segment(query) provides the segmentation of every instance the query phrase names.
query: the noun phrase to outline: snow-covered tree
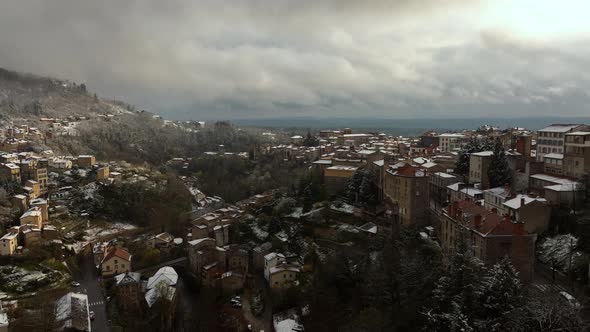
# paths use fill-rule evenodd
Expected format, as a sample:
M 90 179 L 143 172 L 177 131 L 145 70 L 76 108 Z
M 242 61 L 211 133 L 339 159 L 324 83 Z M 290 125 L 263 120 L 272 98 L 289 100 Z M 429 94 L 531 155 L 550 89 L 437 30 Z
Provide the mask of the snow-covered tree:
M 513 311 L 521 306 L 524 300 L 522 292 L 522 285 L 519 278 L 518 273 L 514 268 L 509 258 L 506 257 L 489 269 L 486 275 L 482 280 L 479 291 L 481 304 L 479 307 L 481 311 L 479 314 L 481 318 L 477 325 L 481 326 L 480 330 L 495 331 L 504 331 L 507 318 Z
M 458 159 L 455 166 L 455 173 L 462 175 L 465 175 L 469 173 L 470 155 L 473 153 L 491 150 L 493 145 L 488 139 L 482 140 L 475 138 L 471 138 L 468 143 L 463 146 L 459 153 Z
M 455 328 L 464 328 L 470 325 L 461 323 L 466 319 L 473 317 L 478 307 L 480 284 L 485 269 L 482 262 L 478 258 L 474 257 L 470 246 L 471 244 L 465 231 L 461 231 L 457 240 L 457 246 L 456 251 L 451 258 L 450 263 L 445 274 L 439 280 L 434 291 L 431 306 L 427 312 L 427 318 L 429 322 L 429 327 L 435 329 L 435 331 L 472 331 L 469 329 L 458 330 Z
M 572 262 L 581 254 L 577 249 L 578 243 L 578 239 L 570 234 L 564 234 L 562 235 L 558 235 L 554 237 L 547 237 L 539 246 L 539 259 L 543 262 L 551 265 L 559 269 L 566 271 L 570 268 L 570 261 Z
M 370 205 L 374 205 L 376 202 L 377 189 L 375 184 L 376 174 L 371 168 L 363 168 L 356 171 L 354 175 L 349 179 L 346 190 L 346 196 L 350 202 Z
M 490 159 L 490 163 L 488 171 L 488 177 L 490 184 L 491 188 L 503 186 L 511 181 L 512 177 L 512 171 L 509 166 L 505 151 L 502 145 L 500 140 L 497 140 L 494 145 L 493 152 Z

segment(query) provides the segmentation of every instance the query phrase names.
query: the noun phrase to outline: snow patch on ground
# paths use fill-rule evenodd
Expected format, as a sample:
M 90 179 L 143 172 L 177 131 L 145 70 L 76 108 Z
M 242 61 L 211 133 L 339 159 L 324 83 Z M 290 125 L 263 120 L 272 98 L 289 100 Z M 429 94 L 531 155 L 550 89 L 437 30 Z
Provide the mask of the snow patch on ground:
M 289 217 L 297 219 L 300 218 L 303 213 L 303 207 L 298 207 L 294 208 L 292 213 L 286 216 Z
M 124 223 L 114 223 L 107 226 L 109 227 L 104 227 L 94 226 L 86 230 L 84 238 L 85 241 L 90 241 L 96 239 L 97 237 L 101 237 L 113 235 L 126 231 L 136 229 L 137 227 L 133 225 Z
M 342 203 L 337 206 L 336 204 L 332 204 L 330 205 L 330 209 L 336 211 L 348 214 L 353 214 L 354 212 L 354 206 L 351 205 L 346 203 Z
M 259 225 L 255 223 L 251 223 L 250 226 L 254 235 L 255 235 L 257 239 L 262 240 L 266 239 L 269 235 L 269 233 L 258 226 Z
M 339 223 L 333 226 L 334 227 L 340 231 L 355 233 L 355 234 L 360 232 L 358 228 L 352 225 L 344 223 Z

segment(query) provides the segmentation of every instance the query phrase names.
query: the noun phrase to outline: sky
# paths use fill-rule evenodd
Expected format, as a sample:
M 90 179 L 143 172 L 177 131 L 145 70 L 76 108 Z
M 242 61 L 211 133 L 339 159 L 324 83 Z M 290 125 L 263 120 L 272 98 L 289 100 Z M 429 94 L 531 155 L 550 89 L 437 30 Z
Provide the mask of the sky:
M 168 0 L 90 1 L 68 0 L 5 0 L 0 2 L 0 67 L 83 82 L 103 97 L 120 99 L 154 112 L 181 119 L 233 119 L 294 117 L 425 118 L 563 116 L 589 116 L 590 48 L 590 1 L 584 0 L 301 0 Z

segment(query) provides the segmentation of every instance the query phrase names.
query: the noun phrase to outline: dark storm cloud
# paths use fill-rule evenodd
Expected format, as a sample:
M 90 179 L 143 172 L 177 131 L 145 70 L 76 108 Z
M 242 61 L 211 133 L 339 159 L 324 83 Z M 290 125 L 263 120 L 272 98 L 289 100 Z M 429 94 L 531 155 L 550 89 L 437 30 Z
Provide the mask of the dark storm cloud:
M 27 72 L 52 75 L 84 82 L 104 96 L 125 99 L 152 110 L 184 110 L 183 116 L 206 117 L 234 117 L 294 115 L 317 115 L 432 116 L 488 110 L 490 105 L 525 105 L 552 104 L 567 105 L 587 101 L 588 75 L 579 69 L 588 64 L 586 53 L 574 44 L 548 44 L 518 39 L 509 32 L 481 31 L 464 18 L 478 12 L 479 1 L 441 1 L 437 0 L 371 1 L 338 0 L 322 1 L 154 1 L 109 1 L 22 0 L 0 2 L 0 66 Z

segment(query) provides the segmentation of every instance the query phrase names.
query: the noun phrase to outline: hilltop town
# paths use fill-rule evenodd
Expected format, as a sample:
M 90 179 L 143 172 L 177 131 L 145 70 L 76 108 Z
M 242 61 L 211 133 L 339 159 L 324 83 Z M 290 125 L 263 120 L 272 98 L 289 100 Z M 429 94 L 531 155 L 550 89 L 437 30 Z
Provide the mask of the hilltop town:
M 539 130 L 485 127 L 457 132 L 428 132 L 416 137 L 395 137 L 382 133 L 358 133 L 351 129 L 310 131 L 292 135 L 275 128 L 249 132 L 251 143 L 236 146 L 233 136 L 209 150 L 171 157 L 160 165 L 150 161 L 100 159 L 104 151 L 75 155 L 53 151 L 56 142 L 79 141 L 90 122 L 98 129 L 120 124 L 119 118 L 148 118 L 153 125 L 195 135 L 241 131 L 228 123 L 174 122 L 143 112 L 127 111 L 60 118 L 43 117 L 5 121 L 0 131 L 0 221 L 0 293 L 1 301 L 0 331 L 31 331 L 47 329 L 88 331 L 131 330 L 183 330 L 284 331 L 323 330 L 343 322 L 362 330 L 377 330 L 388 326 L 402 329 L 417 325 L 444 324 L 450 298 L 440 298 L 440 289 L 453 298 L 469 296 L 443 282 L 459 272 L 485 290 L 487 279 L 504 277 L 514 316 L 525 296 L 540 303 L 536 311 L 558 304 L 560 319 L 582 326 L 589 267 L 587 185 L 590 162 L 590 127 L 583 124 L 553 124 Z M 514 322 L 480 313 L 469 313 L 474 321 L 508 325 Z

